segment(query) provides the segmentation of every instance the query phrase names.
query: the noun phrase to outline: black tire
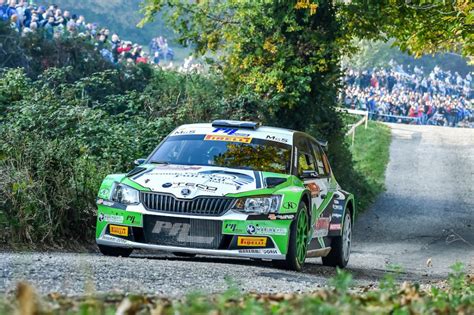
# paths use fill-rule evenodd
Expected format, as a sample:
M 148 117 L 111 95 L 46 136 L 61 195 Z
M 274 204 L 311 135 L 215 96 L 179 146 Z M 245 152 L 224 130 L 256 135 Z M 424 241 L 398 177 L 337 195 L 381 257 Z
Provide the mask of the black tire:
M 98 247 L 101 253 L 106 256 L 123 257 L 129 257 L 133 251 L 133 248 L 126 248 L 114 247 L 103 245 L 98 245 Z
M 343 230 L 343 235 L 337 237 L 333 237 L 331 241 L 331 250 L 327 256 L 322 258 L 323 265 L 327 266 L 338 267 L 343 268 L 347 266 L 349 260 L 351 243 L 352 231 L 352 221 L 349 210 L 347 211 L 344 217 L 344 220 L 342 228 Z M 349 232 L 349 245 L 344 246 L 344 239 L 345 228 L 347 228 Z
M 173 252 L 174 255 L 178 257 L 185 257 L 192 258 L 196 257 L 196 254 L 189 253 L 179 252 Z
M 286 259 L 281 261 L 275 260 L 274 265 L 280 268 L 296 271 L 302 271 L 306 257 L 307 247 L 307 240 L 309 231 L 310 221 L 308 213 L 306 204 L 304 202 L 300 202 L 295 220 L 292 223 L 290 229 L 289 247 L 287 252 Z M 306 230 L 306 243 L 304 253 L 304 257 L 302 261 L 298 259 L 297 248 L 297 242 L 298 222 L 300 222 L 300 215 L 305 215 L 307 219 Z

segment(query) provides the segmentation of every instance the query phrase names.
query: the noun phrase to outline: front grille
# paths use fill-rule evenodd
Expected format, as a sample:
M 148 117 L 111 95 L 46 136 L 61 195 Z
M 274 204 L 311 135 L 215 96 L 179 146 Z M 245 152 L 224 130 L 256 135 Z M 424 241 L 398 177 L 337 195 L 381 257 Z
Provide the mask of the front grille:
M 161 245 L 193 248 L 214 249 L 218 249 L 223 239 L 222 232 L 222 221 L 216 220 L 210 220 L 186 218 L 168 217 L 164 217 L 152 215 L 144 215 L 144 235 L 146 243 Z
M 142 192 L 140 197 L 142 202 L 147 210 L 151 211 L 171 213 L 194 215 L 219 216 L 230 210 L 233 205 L 235 199 L 223 197 L 198 197 L 188 200 L 175 198 L 173 195 L 166 194 Z

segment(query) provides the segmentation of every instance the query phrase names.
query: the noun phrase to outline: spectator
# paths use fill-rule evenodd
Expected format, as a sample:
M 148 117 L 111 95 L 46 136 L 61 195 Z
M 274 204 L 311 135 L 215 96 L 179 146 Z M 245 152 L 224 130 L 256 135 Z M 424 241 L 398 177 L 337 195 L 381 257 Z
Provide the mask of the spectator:
M 62 37 L 76 37 L 89 41 L 95 46 L 97 51 L 106 59 L 116 64 L 121 62 L 146 63 L 153 63 L 157 64 L 162 60 L 173 60 L 174 56 L 174 52 L 168 45 L 167 39 L 161 36 L 154 38 L 150 43 L 151 59 L 149 54 L 143 51 L 143 47 L 137 44 L 121 41 L 117 34 L 112 35 L 109 29 L 105 28 L 101 28 L 95 23 L 87 23 L 83 15 L 72 14 L 67 10 L 63 10 L 54 4 L 49 6 L 36 6 L 25 0 L 0 0 L 0 21 L 11 22 L 11 26 L 23 36 L 28 36 L 33 33 L 43 34 L 44 38 L 50 40 L 58 39 Z
M 389 69 L 374 69 L 359 71 L 348 69 L 345 78 L 346 86 L 344 104 L 348 107 L 369 111 L 369 118 L 392 122 L 397 122 L 421 124 L 447 125 L 452 127 L 460 125 L 465 126 L 471 123 L 473 119 L 472 100 L 473 94 L 471 86 L 473 77 L 469 74 L 464 78 L 457 72 L 453 74 L 448 71 L 442 71 L 439 67 L 435 67 L 428 75 L 424 75 L 422 68 L 415 67 L 413 71 L 403 69 L 403 65 L 398 65 L 391 60 Z

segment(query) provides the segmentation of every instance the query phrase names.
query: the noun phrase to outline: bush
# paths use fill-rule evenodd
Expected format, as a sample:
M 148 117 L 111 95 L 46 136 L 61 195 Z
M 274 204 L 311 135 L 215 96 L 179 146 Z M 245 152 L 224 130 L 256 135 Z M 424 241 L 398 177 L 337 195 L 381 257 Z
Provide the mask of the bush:
M 166 135 L 177 126 L 185 123 L 206 122 L 219 118 L 250 120 L 255 120 L 272 125 L 280 125 L 266 103 L 253 94 L 232 96 L 225 93 L 225 86 L 219 81 L 220 77 L 212 75 L 182 74 L 152 69 L 147 64 L 106 70 L 77 78 L 73 67 L 47 69 L 35 80 L 29 79 L 26 73 L 18 69 L 5 70 L 0 73 L 0 134 L 0 170 L 3 175 L 0 181 L 0 222 L 5 225 L 9 242 L 52 245 L 74 241 L 78 243 L 93 241 L 95 197 L 102 178 L 107 174 L 126 171 L 131 168 L 133 159 L 147 156 Z M 363 200 L 374 197 L 361 174 L 353 170 L 351 154 L 345 142 L 341 140 L 342 122 L 307 130 L 314 134 L 331 134 L 329 155 L 336 175 L 343 187 Z
M 105 174 L 125 171 L 131 168 L 133 159 L 146 156 L 176 126 L 184 123 L 208 121 L 223 117 L 237 119 L 260 119 L 264 105 L 252 96 L 225 98 L 214 77 L 151 70 L 148 66 L 133 67 L 99 72 L 76 80 L 70 75 L 75 71 L 72 67 L 47 69 L 37 80 L 31 82 L 21 70 L 16 69 L 3 72 L 0 78 L 0 101 L 2 112 L 0 148 L 0 211 L 7 226 L 7 238 L 10 242 L 52 245 L 90 242 L 93 238 L 96 193 Z

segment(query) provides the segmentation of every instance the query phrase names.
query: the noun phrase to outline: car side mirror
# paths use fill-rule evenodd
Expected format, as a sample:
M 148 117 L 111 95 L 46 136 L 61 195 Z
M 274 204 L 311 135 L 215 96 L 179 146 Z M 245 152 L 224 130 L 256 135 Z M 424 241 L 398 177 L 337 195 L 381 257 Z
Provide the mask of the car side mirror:
M 301 175 L 302 178 L 305 179 L 314 179 L 319 178 L 319 175 L 316 171 L 312 170 L 305 170 Z
M 134 165 L 137 166 L 141 165 L 145 163 L 146 159 L 142 158 L 134 160 Z

